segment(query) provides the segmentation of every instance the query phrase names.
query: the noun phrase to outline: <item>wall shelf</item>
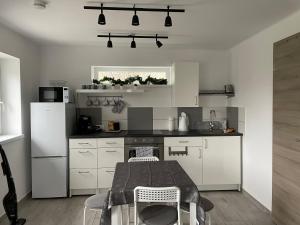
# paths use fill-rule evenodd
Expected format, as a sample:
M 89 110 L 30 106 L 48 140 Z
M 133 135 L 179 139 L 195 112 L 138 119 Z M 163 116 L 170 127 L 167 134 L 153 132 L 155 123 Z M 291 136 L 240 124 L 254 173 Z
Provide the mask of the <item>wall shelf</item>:
M 235 93 L 233 92 L 226 92 L 223 90 L 200 90 L 199 93 L 200 96 L 216 95 L 224 95 L 228 97 L 234 97 L 235 95 Z
M 142 93 L 146 91 L 143 89 L 77 89 L 76 92 L 77 93 L 95 94 L 99 94 L 112 93 Z

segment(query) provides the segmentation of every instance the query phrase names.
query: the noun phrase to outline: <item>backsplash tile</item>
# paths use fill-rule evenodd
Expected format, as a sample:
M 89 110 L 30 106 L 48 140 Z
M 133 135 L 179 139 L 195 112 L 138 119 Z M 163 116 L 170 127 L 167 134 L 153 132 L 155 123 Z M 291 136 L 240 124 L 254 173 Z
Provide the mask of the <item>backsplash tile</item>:
M 235 128 L 233 129 L 238 130 L 239 125 L 238 122 L 239 124 L 238 114 L 239 116 L 238 112 L 238 108 L 236 107 L 227 107 L 227 127 L 230 128 Z
M 153 108 L 151 107 L 129 107 L 128 110 L 127 114 L 128 122 L 128 130 L 153 130 Z
M 177 111 L 178 115 L 178 119 L 179 118 L 181 113 L 184 112 L 186 113 L 189 119 L 189 129 L 199 129 L 200 125 L 201 127 L 202 119 L 202 108 L 200 107 L 179 107 Z
M 76 112 L 76 116 L 77 118 L 78 119 L 80 115 L 90 116 L 92 120 L 92 124 L 95 125 L 100 125 L 102 122 L 102 112 L 101 108 L 77 108 Z

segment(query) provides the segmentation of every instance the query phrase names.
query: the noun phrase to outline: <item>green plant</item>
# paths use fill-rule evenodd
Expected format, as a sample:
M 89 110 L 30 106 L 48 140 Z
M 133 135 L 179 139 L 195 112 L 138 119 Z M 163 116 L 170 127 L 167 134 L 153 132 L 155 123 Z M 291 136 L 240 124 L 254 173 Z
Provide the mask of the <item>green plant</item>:
M 143 78 L 139 76 L 135 76 L 126 78 L 124 81 L 120 79 L 115 80 L 113 77 L 104 77 L 103 79 L 99 80 L 93 79 L 93 83 L 96 84 L 100 84 L 108 81 L 109 82 L 112 84 L 117 85 L 121 85 L 132 84 L 136 81 L 138 81 L 140 85 L 145 85 L 149 84 L 158 85 L 167 85 L 167 79 L 160 79 L 154 78 L 149 75 L 144 81 Z

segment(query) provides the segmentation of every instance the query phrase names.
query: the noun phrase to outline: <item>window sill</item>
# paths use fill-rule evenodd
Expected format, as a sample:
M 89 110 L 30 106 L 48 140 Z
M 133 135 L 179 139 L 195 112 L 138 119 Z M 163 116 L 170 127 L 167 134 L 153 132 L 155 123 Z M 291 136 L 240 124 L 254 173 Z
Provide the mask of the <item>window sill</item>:
M 20 135 L 0 135 L 0 144 L 6 144 L 12 142 L 17 141 L 24 138 L 24 135 L 22 134 L 18 134 Z

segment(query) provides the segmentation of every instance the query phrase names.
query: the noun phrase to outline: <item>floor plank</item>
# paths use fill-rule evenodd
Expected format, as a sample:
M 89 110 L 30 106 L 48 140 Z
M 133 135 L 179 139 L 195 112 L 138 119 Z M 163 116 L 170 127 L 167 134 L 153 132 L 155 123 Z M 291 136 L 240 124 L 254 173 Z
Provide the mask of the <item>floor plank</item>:
M 253 200 L 243 193 L 231 191 L 227 192 L 205 192 L 201 194 L 211 200 L 215 205 L 215 207 L 210 214 L 212 221 L 212 225 L 273 225 L 271 218 L 268 212 Z M 26 225 L 82 225 L 83 207 L 84 202 L 87 196 L 78 196 L 66 199 L 50 199 L 42 200 L 28 199 L 24 201 L 20 207 L 19 214 L 21 217 L 25 217 L 27 221 Z M 99 225 L 100 213 L 89 212 L 87 216 L 87 221 L 86 225 Z M 0 223 L 0 225 L 8 225 L 8 221 L 4 218 Z M 183 217 L 185 222 L 187 215 Z

